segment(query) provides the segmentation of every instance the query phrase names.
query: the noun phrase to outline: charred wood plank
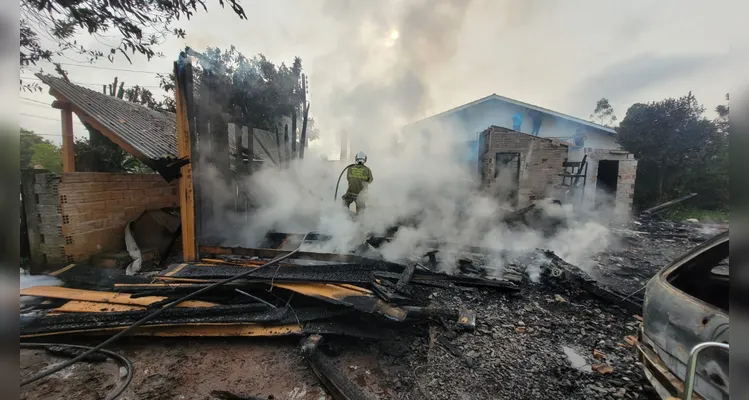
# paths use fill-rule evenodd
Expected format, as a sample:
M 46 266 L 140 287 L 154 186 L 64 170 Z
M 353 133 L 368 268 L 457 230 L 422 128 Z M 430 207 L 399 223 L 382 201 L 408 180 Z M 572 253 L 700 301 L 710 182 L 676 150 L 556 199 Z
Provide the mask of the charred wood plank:
M 416 269 L 417 263 L 409 262 L 403 272 L 403 273 L 396 284 L 396 290 L 400 292 L 404 292 L 412 277 Z
M 654 215 L 664 211 L 669 208 L 677 204 L 687 200 L 697 195 L 697 193 L 692 193 L 681 197 L 658 205 L 645 210 L 639 214 L 647 216 L 650 215 Z
M 311 335 L 302 341 L 301 347 L 303 356 L 309 364 L 312 370 L 333 398 L 337 400 L 370 400 L 371 398 L 357 385 L 346 376 L 335 364 L 331 359 L 320 351 L 319 347 L 322 341 L 322 336 L 318 335 Z

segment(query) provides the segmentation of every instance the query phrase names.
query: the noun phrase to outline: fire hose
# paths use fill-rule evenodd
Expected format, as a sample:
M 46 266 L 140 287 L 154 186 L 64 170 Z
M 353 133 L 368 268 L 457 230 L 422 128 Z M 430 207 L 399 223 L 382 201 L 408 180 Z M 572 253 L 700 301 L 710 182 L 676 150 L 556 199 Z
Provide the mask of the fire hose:
M 357 164 L 350 164 L 344 168 L 339 176 L 336 186 L 334 197 L 334 201 L 337 200 L 337 195 L 339 187 L 340 181 L 344 173 L 350 168 L 356 165 Z
M 256 268 L 252 268 L 247 271 L 211 284 L 175 300 L 156 310 L 94 347 L 71 359 L 39 373 L 20 382 L 20 386 L 24 386 L 51 375 L 72 365 L 88 357 L 92 354 L 99 351 L 132 331 L 141 325 L 183 302 L 191 299 L 216 287 L 220 286 L 256 273 L 261 270 L 279 263 L 295 254 L 299 251 L 309 235 L 314 232 L 307 232 L 298 247 L 294 250 L 286 254 L 275 258 Z
M 125 390 L 132 380 L 133 376 L 133 368 L 130 360 L 120 354 L 104 349 L 99 349 L 95 351 L 103 354 L 117 362 L 125 369 L 125 375 L 121 377 L 118 384 L 106 395 L 105 400 L 112 400 L 117 398 Z M 89 346 L 66 344 L 43 343 L 21 343 L 20 348 L 35 348 L 49 349 L 55 347 L 83 350 L 88 350 L 93 349 Z

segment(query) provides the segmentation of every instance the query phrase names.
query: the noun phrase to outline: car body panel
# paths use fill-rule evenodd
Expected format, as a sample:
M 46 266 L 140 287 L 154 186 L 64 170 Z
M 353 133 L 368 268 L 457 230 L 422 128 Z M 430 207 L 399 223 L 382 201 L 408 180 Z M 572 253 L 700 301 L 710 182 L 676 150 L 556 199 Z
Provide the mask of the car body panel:
M 648 354 L 646 350 L 650 351 L 651 364 L 655 362 L 653 355 L 657 356 L 657 364 L 665 366 L 673 377 L 680 381 L 671 388 L 670 395 L 680 397 L 686 373 L 686 366 L 691 349 L 699 343 L 710 341 L 729 343 L 729 317 L 727 312 L 694 297 L 673 286 L 668 279 L 670 275 L 697 257 L 720 246 L 727 247 L 728 233 L 720 235 L 697 247 L 671 263 L 648 282 L 646 289 L 643 310 L 643 326 L 641 334 L 640 353 L 648 375 L 658 375 L 656 379 L 649 379 L 660 383 L 673 380 L 651 365 L 649 369 L 645 359 Z M 707 400 L 728 399 L 728 352 L 721 349 L 712 348 L 704 350 L 698 360 L 695 391 Z

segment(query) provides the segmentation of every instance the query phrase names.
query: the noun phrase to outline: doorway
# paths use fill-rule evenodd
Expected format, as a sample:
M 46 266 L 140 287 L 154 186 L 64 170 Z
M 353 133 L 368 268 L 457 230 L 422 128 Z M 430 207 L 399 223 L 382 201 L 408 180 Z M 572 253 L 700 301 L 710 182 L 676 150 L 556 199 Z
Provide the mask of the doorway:
M 520 153 L 496 153 L 495 181 L 499 199 L 502 203 L 506 203 L 516 208 L 518 201 L 518 194 L 520 174 Z
M 598 170 L 596 184 L 596 207 L 606 204 L 609 205 L 613 205 L 616 195 L 618 180 L 619 161 L 613 160 L 602 160 L 598 162 Z

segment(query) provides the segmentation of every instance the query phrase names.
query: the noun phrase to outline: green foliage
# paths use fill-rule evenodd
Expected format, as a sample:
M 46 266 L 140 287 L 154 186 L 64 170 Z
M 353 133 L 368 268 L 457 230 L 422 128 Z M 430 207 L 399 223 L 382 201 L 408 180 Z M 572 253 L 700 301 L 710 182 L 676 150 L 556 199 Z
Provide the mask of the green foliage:
M 105 137 L 94 128 L 87 124 L 85 125 L 89 131 L 90 139 L 84 138 L 77 138 L 74 145 L 76 170 L 82 172 L 127 172 L 126 168 L 123 166 L 127 153 L 109 139 Z
M 695 218 L 702 222 L 720 222 L 729 221 L 729 212 L 724 210 L 707 210 L 688 207 L 684 207 L 680 208 L 676 208 L 666 211 L 663 216 L 667 219 L 678 221 L 683 221 L 690 218 Z
M 155 56 L 163 56 L 154 49 L 172 35 L 183 38 L 186 34 L 183 29 L 171 29 L 171 24 L 182 17 L 190 19 L 199 8 L 207 10 L 205 0 L 173 0 L 165 1 L 143 0 L 115 1 L 93 0 L 22 0 L 20 10 L 20 65 L 22 70 L 43 60 L 51 62 L 54 56 L 63 56 L 67 53 L 83 55 L 91 62 L 105 56 L 112 62 L 118 54 L 130 61 L 130 55 L 137 54 L 144 55 L 149 59 Z M 101 35 L 116 29 L 122 39 L 115 45 L 107 45 L 108 41 L 100 39 Z M 73 38 L 84 31 L 94 38 L 89 43 L 97 43 L 96 49 L 89 44 L 79 43 Z M 246 19 L 246 15 L 237 0 L 226 0 L 240 19 Z M 22 87 L 42 90 L 38 85 L 22 85 Z M 109 47 L 106 51 L 97 50 L 102 44 Z M 223 8 L 224 0 L 217 0 Z M 57 69 L 62 70 L 59 63 Z
M 222 51 L 218 48 L 208 48 L 204 53 L 195 72 L 196 104 L 200 104 L 200 95 L 206 92 L 200 88 L 208 89 L 212 96 L 209 104 L 218 105 L 222 108 L 221 112 L 229 113 L 235 121 L 258 128 L 272 131 L 281 116 L 290 116 L 295 109 L 300 109 L 304 97 L 301 86 L 302 60 L 296 56 L 291 67 L 282 64 L 277 66 L 267 59 L 262 54 L 250 59 L 246 57 L 233 46 L 227 51 Z
M 88 124 L 84 124 L 89 132 L 89 139 L 77 139 L 75 146 L 76 169 L 80 171 L 102 172 L 141 173 L 149 173 L 153 172 L 151 168 L 144 164 L 140 160 L 126 152 L 100 132 Z M 115 77 L 112 83 L 105 88 L 104 93 L 160 112 L 165 111 L 164 102 L 156 101 L 151 91 L 138 85 L 125 89 L 125 83 L 120 81 Z
M 596 104 L 594 111 L 590 116 L 591 120 L 601 125 L 609 127 L 613 125 L 616 122 L 617 118 L 614 114 L 613 108 L 610 104 L 608 99 L 602 97 Z
M 33 166 L 40 165 L 43 169 L 58 173 L 62 172 L 62 158 L 61 149 L 52 143 L 48 142 L 34 144 L 32 147 L 33 154 L 31 159 L 31 163 Z
M 62 158 L 60 149 L 53 143 L 36 134 L 32 131 L 21 128 L 19 137 L 20 153 L 20 169 L 33 168 L 38 165 L 47 170 L 55 172 L 62 172 Z
M 40 143 L 48 142 L 41 136 L 36 134 L 32 131 L 20 128 L 19 146 L 20 148 L 20 168 L 33 168 L 31 161 L 34 153 L 33 146 Z
M 704 117 L 704 109 L 691 93 L 677 99 L 671 98 L 648 104 L 635 104 L 629 108 L 617 131 L 619 143 L 639 159 L 634 201 L 638 207 L 644 208 L 693 192 L 700 194 L 690 203 L 700 208 L 719 209 L 727 207 L 728 201 L 728 137 L 718 121 L 711 121 Z

